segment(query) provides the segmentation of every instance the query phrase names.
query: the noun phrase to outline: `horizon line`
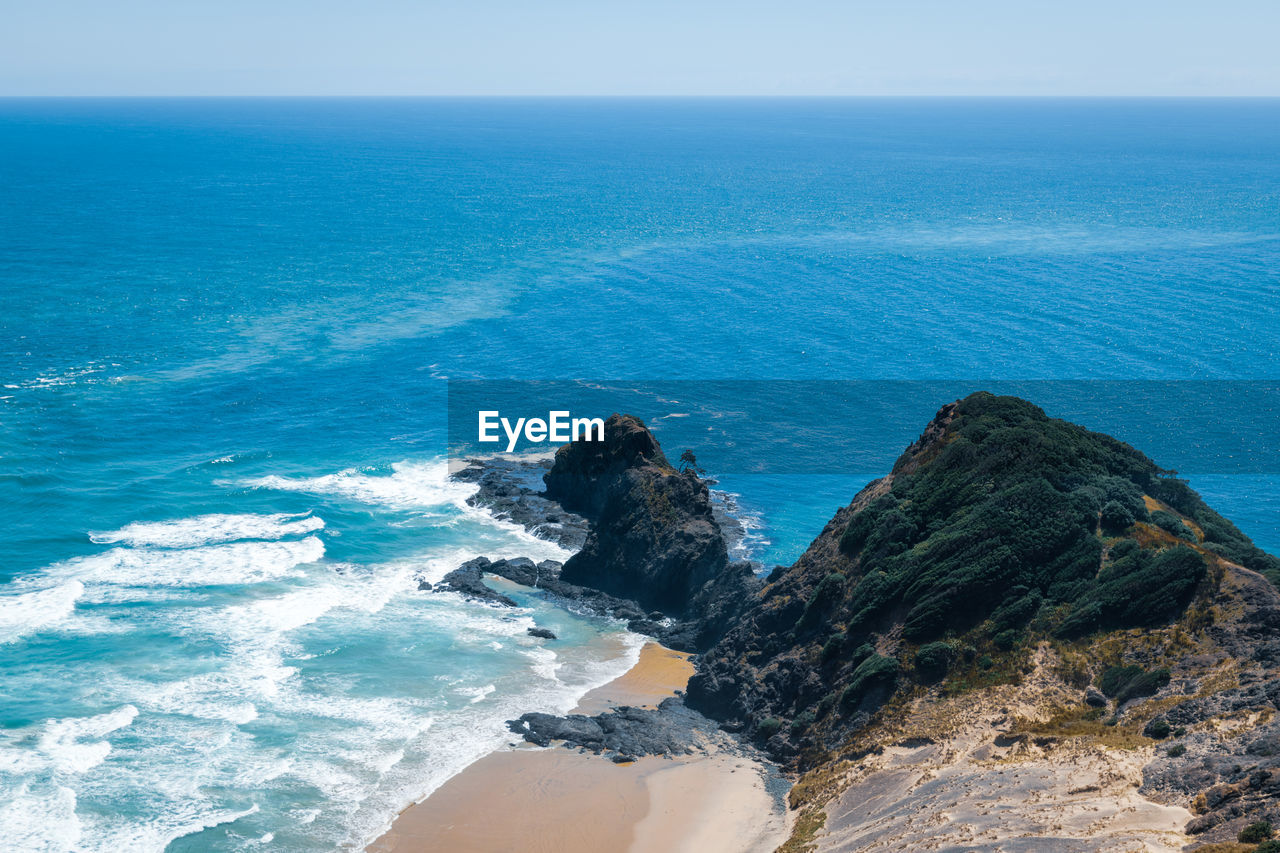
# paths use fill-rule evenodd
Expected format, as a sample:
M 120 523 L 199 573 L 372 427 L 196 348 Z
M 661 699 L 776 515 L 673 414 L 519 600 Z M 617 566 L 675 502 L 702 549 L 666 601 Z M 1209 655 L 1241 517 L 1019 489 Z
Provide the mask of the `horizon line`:
M 1238 94 L 1226 93 L 1204 94 L 1136 93 L 874 93 L 839 94 L 689 93 L 337 93 L 0 93 L 0 100 L 115 99 L 345 99 L 459 100 L 463 99 L 526 100 L 574 99 L 579 100 L 699 100 L 720 99 L 761 100 L 1042 100 L 1280 100 L 1280 94 Z

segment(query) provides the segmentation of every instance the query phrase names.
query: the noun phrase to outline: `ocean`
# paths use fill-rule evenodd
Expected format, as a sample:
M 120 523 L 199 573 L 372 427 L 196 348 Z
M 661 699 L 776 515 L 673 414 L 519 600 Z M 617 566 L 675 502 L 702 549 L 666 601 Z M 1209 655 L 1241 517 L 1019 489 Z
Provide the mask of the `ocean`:
M 446 480 L 448 380 L 562 380 L 621 384 L 678 380 L 1063 380 L 1274 381 L 1280 349 L 1280 100 L 18 99 L 0 101 L 0 839 L 18 851 L 359 850 L 401 809 L 509 738 L 502 722 L 527 710 L 563 711 L 634 661 L 642 638 L 517 590 L 518 609 L 499 609 L 417 589 L 473 555 L 565 558 L 563 550 L 466 504 L 471 487 Z M 765 566 L 793 561 L 832 513 L 884 467 L 833 463 L 831 471 L 709 467 L 750 528 L 745 553 Z M 1280 552 L 1280 470 L 1262 464 L 1191 473 L 1192 485 L 1266 549 Z M 688 401 L 654 398 L 643 412 L 669 447 L 700 446 Z M 856 425 L 887 447 L 906 447 L 925 421 L 868 415 Z M 734 437 L 751 459 L 776 453 L 778 436 L 749 434 Z M 798 421 L 827 415 L 820 394 L 789 400 Z M 1144 424 L 1123 420 L 1090 424 L 1138 440 Z M 537 623 L 561 636 L 553 644 L 525 635 Z

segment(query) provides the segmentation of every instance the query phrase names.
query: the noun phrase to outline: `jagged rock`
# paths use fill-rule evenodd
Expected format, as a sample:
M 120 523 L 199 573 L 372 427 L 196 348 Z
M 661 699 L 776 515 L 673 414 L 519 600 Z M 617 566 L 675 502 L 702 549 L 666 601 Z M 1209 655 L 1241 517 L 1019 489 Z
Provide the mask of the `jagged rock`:
M 559 740 L 567 746 L 625 756 L 625 760 L 647 755 L 684 755 L 693 751 L 692 745 L 702 740 L 723 738 L 716 732 L 714 723 L 686 707 L 680 698 L 668 698 L 656 709 L 644 709 L 626 706 L 591 717 L 575 714 L 562 717 L 541 713 L 527 713 L 507 723 L 509 729 L 531 743 L 546 747 Z
M 605 422 L 604 441 L 579 440 L 563 446 L 557 451 L 553 467 L 544 477 L 547 497 L 556 501 L 566 509 L 594 519 L 603 513 L 608 502 L 616 496 L 616 481 L 628 471 L 650 468 L 669 474 L 675 472 L 663 453 L 656 439 L 639 419 L 629 415 L 614 414 Z
M 645 609 L 691 623 L 685 647 L 706 648 L 723 633 L 760 585 L 749 562 L 730 563 L 722 530 L 715 517 L 707 485 L 693 473 L 676 471 L 667 461 L 654 437 L 638 418 L 615 414 L 606 421 L 603 442 L 579 440 L 561 447 L 546 478 L 547 496 L 591 519 L 592 525 L 583 548 L 566 562 L 561 572 L 562 580 L 639 602 Z M 652 615 L 641 613 L 637 618 L 655 624 Z
M 478 492 L 467 500 L 470 505 L 485 508 L 496 516 L 524 526 L 539 537 L 553 541 L 570 550 L 580 550 L 587 537 L 589 523 L 583 516 L 567 510 L 541 492 L 541 478 L 547 470 L 546 463 L 498 458 L 470 459 L 469 465 L 451 476 L 458 481 L 477 483 Z
M 457 569 L 449 573 L 433 587 L 425 581 L 419 583 L 419 589 L 431 589 L 436 592 L 451 591 L 459 592 L 473 599 L 504 606 L 514 607 L 518 604 L 511 598 L 488 587 L 482 580 L 483 572 L 489 570 L 491 563 L 487 558 L 479 557 L 465 563 Z
M 593 589 L 563 582 L 559 577 L 561 563 L 547 559 L 536 564 L 528 558 L 514 558 L 492 561 L 485 557 L 478 557 L 465 563 L 434 586 L 425 581 L 419 581 L 419 589 L 437 591 L 455 591 L 477 600 L 508 606 L 516 606 L 516 602 L 509 597 L 489 588 L 481 579 L 485 572 L 523 585 L 542 590 L 572 606 L 600 615 L 627 621 L 629 629 L 655 638 L 670 648 L 683 651 L 695 651 L 702 627 L 693 622 L 673 620 L 652 621 L 645 617 L 645 611 L 636 602 L 615 597 Z
M 537 627 L 531 627 L 527 629 L 528 635 L 534 637 L 543 639 L 554 640 L 558 639 L 557 635 L 548 629 Z
M 750 562 L 728 560 L 727 539 L 744 534 L 742 525 L 726 513 L 726 506 L 711 500 L 706 480 L 673 470 L 650 431 L 635 417 L 614 415 L 606 424 L 605 442 L 576 441 L 562 448 L 548 471 L 542 463 L 476 458 L 454 478 L 478 484 L 480 490 L 468 501 L 521 524 L 535 534 L 581 550 L 563 566 L 551 560 L 536 565 L 524 558 L 495 561 L 484 570 L 545 592 L 577 606 L 629 622 L 630 629 L 654 637 L 673 649 L 702 652 L 720 637 L 761 585 Z M 537 493 L 530 485 L 542 470 L 547 492 Z

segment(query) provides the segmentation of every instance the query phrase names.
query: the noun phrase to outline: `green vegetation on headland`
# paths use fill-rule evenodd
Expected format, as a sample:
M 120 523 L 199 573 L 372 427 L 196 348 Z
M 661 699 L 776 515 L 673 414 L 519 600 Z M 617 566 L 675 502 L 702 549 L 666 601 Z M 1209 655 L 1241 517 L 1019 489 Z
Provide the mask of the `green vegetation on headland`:
M 1257 548 L 1235 526 L 1207 506 L 1185 482 L 1120 440 L 1050 417 L 1026 400 L 978 393 L 943 409 L 887 476 L 873 483 L 835 517 L 794 566 L 774 571 L 756 603 L 703 659 L 689 689 L 691 703 L 722 719 L 736 720 L 779 757 L 809 768 L 849 754 L 848 738 L 882 709 L 888 714 L 925 688 L 944 696 L 1019 681 L 1029 669 L 1029 652 L 1045 642 L 1058 651 L 1065 681 L 1081 690 L 1102 675 L 1101 692 L 1117 705 L 1156 693 L 1171 677 L 1162 666 L 1119 668 L 1130 652 L 1158 644 L 1170 655 L 1190 632 L 1213 622 L 1210 599 L 1222 581 L 1225 559 L 1280 581 L 1280 561 Z M 1060 727 L 1124 744 L 1165 735 L 1165 721 L 1142 720 L 1121 726 L 1080 701 L 1079 708 L 1063 709 Z M 1100 659 L 1089 649 L 1111 635 L 1125 636 Z M 1156 642 L 1154 628 L 1173 632 Z
M 848 591 L 846 630 L 856 646 L 868 632 L 900 614 L 904 638 L 922 642 L 988 622 L 987 636 L 999 647 L 1010 648 L 1024 637 L 1028 623 L 1037 616 L 1059 636 L 1074 637 L 1102 629 L 1163 623 L 1184 608 L 1207 569 L 1202 552 L 1216 553 L 1280 580 L 1280 562 L 1253 546 L 1234 526 L 1205 505 L 1190 488 L 1132 448 L 1112 438 L 1045 415 L 1021 399 L 976 394 L 960 402 L 942 444 L 910 471 L 896 475 L 889 491 L 854 516 L 841 536 L 839 548 L 855 560 L 859 575 Z M 1142 544 L 1123 537 L 1134 524 L 1152 522 L 1171 536 Z M 1201 542 L 1180 518 L 1167 510 L 1148 513 L 1144 494 L 1188 514 L 1205 533 Z M 839 597 L 823 592 L 833 614 Z
M 550 581 L 534 573 L 534 583 L 625 617 L 634 629 L 701 651 L 686 703 L 757 743 L 801 776 L 789 797 L 799 813 L 787 850 L 799 851 L 850 829 L 847 821 L 826 825 L 825 806 L 865 775 L 889 768 L 906 748 L 945 771 L 948 762 L 970 762 L 952 782 L 1006 762 L 1038 762 L 1057 749 L 1097 760 L 1097 784 L 1059 792 L 1045 775 L 1048 799 L 1098 791 L 1120 779 L 1127 795 L 1135 758 L 1144 762 L 1140 784 L 1193 810 L 1187 833 L 1230 844 L 1248 822 L 1271 817 L 1280 798 L 1280 682 L 1280 562 L 1259 550 L 1172 473 L 1116 439 L 1052 418 L 1022 399 L 977 394 L 944 407 L 884 477 L 868 485 L 829 522 L 796 563 L 759 580 L 745 564 L 730 563 L 705 485 L 695 472 L 671 469 L 651 433 L 635 417 L 610 417 L 603 446 L 573 444 L 558 451 L 545 494 L 591 521 L 582 550 Z

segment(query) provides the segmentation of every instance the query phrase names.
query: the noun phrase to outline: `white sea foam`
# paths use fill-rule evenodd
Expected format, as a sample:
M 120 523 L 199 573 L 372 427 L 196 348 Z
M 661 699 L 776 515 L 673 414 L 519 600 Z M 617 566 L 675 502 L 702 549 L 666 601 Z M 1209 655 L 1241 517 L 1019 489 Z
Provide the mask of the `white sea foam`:
M 53 767 L 62 772 L 83 773 L 102 763 L 111 751 L 111 744 L 101 739 L 112 732 L 130 725 L 138 714 L 138 709 L 132 705 L 125 705 L 112 711 L 87 718 L 68 718 L 51 720 L 47 722 L 38 742 L 38 749 L 49 758 Z
M 94 836 L 84 848 L 100 853 L 114 853 L 118 851 L 137 851 L 141 853 L 161 853 L 178 839 L 258 813 L 261 808 L 256 804 L 240 810 L 210 808 L 203 797 L 196 800 L 172 806 L 169 811 L 154 819 L 142 821 L 129 821 L 113 820 L 85 834 Z
M 84 594 L 84 585 L 78 580 L 69 580 L 55 586 L 24 593 L 0 595 L 0 644 L 12 642 L 42 629 L 64 623 L 74 610 L 76 602 Z
M 303 539 L 272 542 L 242 542 L 177 550 L 146 548 L 115 548 L 100 554 L 73 559 L 46 569 L 46 574 L 54 577 L 65 576 L 86 584 L 122 587 L 191 587 L 248 584 L 298 575 L 297 566 L 319 560 L 324 554 L 324 545 L 318 537 L 310 536 Z
M 554 542 L 540 538 L 514 522 L 496 517 L 486 509 L 469 505 L 466 501 L 478 491 L 477 485 L 450 479 L 447 461 L 435 460 L 424 462 L 403 461 L 392 464 L 390 475 L 354 468 L 316 477 L 294 478 L 273 475 L 248 481 L 242 484 L 254 488 L 280 490 L 339 497 L 412 515 L 415 519 L 423 517 L 438 519 L 439 525 L 456 528 L 468 523 L 479 529 L 459 532 L 472 542 L 471 553 L 444 571 L 450 571 L 467 558 L 481 554 L 494 558 L 524 556 L 537 560 L 550 559 L 565 561 L 572 553 Z
M 465 507 L 465 500 L 477 491 L 476 485 L 453 481 L 448 476 L 447 463 L 442 461 L 422 462 L 401 461 L 391 465 L 392 474 L 380 474 L 354 468 L 316 477 L 294 478 L 272 475 L 248 481 L 246 485 L 255 488 L 302 492 L 309 494 L 338 496 L 362 503 L 403 510 L 418 510 L 452 505 Z
M 496 690 L 496 685 L 492 684 L 476 687 L 461 687 L 454 690 L 455 693 L 468 698 L 471 704 L 479 703 Z
M 209 514 L 160 522 L 134 522 L 112 532 L 89 532 L 90 540 L 98 544 L 122 544 L 132 546 L 156 546 L 170 548 L 181 548 L 251 539 L 272 540 L 314 532 L 324 527 L 324 521 L 317 516 L 279 513 L 275 514 Z
M 327 571 L 311 575 L 308 585 L 298 587 L 280 595 L 259 598 L 210 611 L 198 611 L 189 626 L 224 640 L 235 650 L 259 650 L 274 646 L 283 634 L 313 624 L 333 610 L 361 611 L 368 614 L 379 613 L 396 595 L 417 590 L 415 575 L 411 564 L 396 564 L 373 571 L 360 571 L 348 565 L 345 573 Z
M 543 647 L 534 647 L 521 650 L 521 654 L 531 661 L 530 668 L 533 674 L 545 680 L 559 682 L 557 675 L 561 665 L 558 661 L 558 655 L 550 649 Z
M 76 813 L 77 799 L 73 789 L 63 786 L 58 786 L 41 793 L 32 792 L 29 786 L 23 785 L 17 789 L 0 796 L 0 836 L 6 849 L 28 853 L 60 853 L 79 848 L 82 831 L 81 822 Z
M 217 672 L 190 677 L 151 688 L 145 693 L 139 692 L 139 702 L 147 710 L 168 714 L 183 715 L 203 720 L 221 721 L 238 726 L 251 722 L 260 716 L 256 704 L 243 698 L 249 687 L 260 679 L 273 685 L 292 674 L 294 670 L 285 667 L 279 670 L 235 673 Z
M 370 572 L 348 566 L 344 574 L 326 570 L 312 574 L 305 585 L 286 592 L 220 608 L 196 608 L 174 619 L 173 625 L 185 633 L 211 637 L 226 646 L 227 662 L 216 671 L 196 675 L 153 691 L 147 698 L 148 705 L 162 711 L 243 724 L 257 718 L 265 705 L 289 701 L 282 692 L 283 686 L 298 674 L 298 667 L 284 663 L 284 653 L 298 654 L 288 634 L 319 621 L 332 611 L 341 610 L 375 614 L 398 594 L 417 590 L 412 568 L 407 565 L 394 565 Z
M 390 769 L 379 781 L 377 788 L 348 819 L 353 831 L 348 841 L 351 846 L 363 847 L 389 829 L 391 819 L 409 804 L 422 800 L 467 766 L 494 751 L 502 748 L 512 739 L 503 722 L 529 710 L 563 714 L 570 712 L 585 693 L 612 680 L 635 665 L 646 638 L 631 633 L 623 636 L 622 656 L 577 664 L 568 684 L 561 680 L 530 682 L 520 690 L 489 694 L 490 701 L 475 707 L 440 716 L 417 748 L 416 760 L 406 760 Z M 480 708 L 486 709 L 484 715 L 476 715 Z
M 511 740 L 503 722 L 528 710 L 567 713 L 584 693 L 633 665 L 641 641 L 627 635 L 623 656 L 595 661 L 572 648 L 548 649 L 527 639 L 534 609 L 493 609 L 455 596 L 418 594 L 418 579 L 436 580 L 474 555 L 565 559 L 569 552 L 464 503 L 475 487 L 446 480 L 444 464 L 400 463 L 388 475 L 351 471 L 310 479 L 266 478 L 258 486 L 332 495 L 392 510 L 388 523 L 412 525 L 427 517 L 437 539 L 445 527 L 456 545 L 380 566 L 305 565 L 323 558 L 322 521 L 314 516 L 244 514 L 143 522 L 92 535 L 111 550 L 57 564 L 34 577 L 22 596 L 64 588 L 76 594 L 47 621 L 61 629 L 84 618 L 75 601 L 94 603 L 96 612 L 129 630 L 158 631 L 192 652 L 188 667 L 177 649 L 156 648 L 158 668 L 127 672 L 87 663 L 84 675 L 117 709 L 94 717 L 54 720 L 0 744 L 0 799 L 10 800 L 15 791 L 2 777 L 73 779 L 63 795 L 47 780 L 29 791 L 31 819 L 45 821 L 69 802 L 56 839 L 42 848 L 41 829 L 14 813 L 22 828 L 10 833 L 0 818 L 0 837 L 24 839 L 33 832 L 30 849 L 161 852 L 174 839 L 255 813 L 257 801 L 268 814 L 227 830 L 234 844 L 247 845 L 296 812 L 283 809 L 277 789 L 311 785 L 326 798 L 324 808 L 296 816 L 313 846 L 361 848 L 405 805 L 424 796 L 473 761 Z M 422 672 L 422 683 L 373 672 L 352 674 L 350 651 L 386 642 L 391 673 Z M 76 791 L 83 800 L 137 797 L 129 815 L 87 813 L 75 821 Z M 476 668 L 453 666 L 453 657 L 432 657 L 437 649 L 455 649 Z M 267 732 L 298 731 L 297 739 L 283 743 Z M 108 738 L 108 734 L 130 725 L 128 738 Z M 252 733 L 240 727 L 256 719 Z

